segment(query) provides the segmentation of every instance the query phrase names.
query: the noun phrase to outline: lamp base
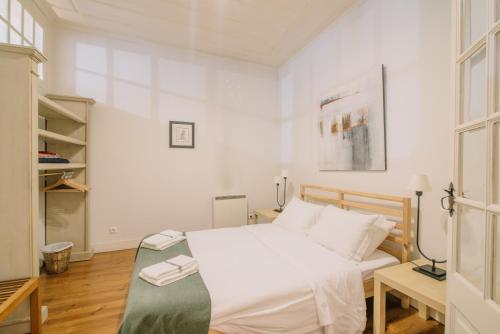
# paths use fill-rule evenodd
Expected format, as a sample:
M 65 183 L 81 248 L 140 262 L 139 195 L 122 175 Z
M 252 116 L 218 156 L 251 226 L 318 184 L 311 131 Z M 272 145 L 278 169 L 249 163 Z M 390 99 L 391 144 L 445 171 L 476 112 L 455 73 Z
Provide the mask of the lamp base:
M 281 213 L 283 210 L 282 208 L 277 208 L 279 209 L 274 209 L 275 212 Z
M 435 267 L 433 271 L 433 265 L 425 264 L 427 265 L 417 266 L 419 267 L 414 267 L 413 270 L 430 277 L 439 281 L 442 281 L 446 279 L 446 271 L 442 269 Z

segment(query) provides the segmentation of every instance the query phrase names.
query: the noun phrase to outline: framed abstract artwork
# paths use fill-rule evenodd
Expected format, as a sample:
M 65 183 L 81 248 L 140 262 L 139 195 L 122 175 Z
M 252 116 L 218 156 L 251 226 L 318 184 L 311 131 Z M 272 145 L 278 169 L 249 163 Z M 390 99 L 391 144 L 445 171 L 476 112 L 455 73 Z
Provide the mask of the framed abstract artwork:
M 385 127 L 384 96 L 383 66 L 381 65 L 355 80 L 335 89 L 321 99 L 318 121 L 319 131 L 319 169 L 325 171 L 386 171 Z
M 195 123 L 190 122 L 170 121 L 169 124 L 169 146 L 172 148 L 195 148 Z

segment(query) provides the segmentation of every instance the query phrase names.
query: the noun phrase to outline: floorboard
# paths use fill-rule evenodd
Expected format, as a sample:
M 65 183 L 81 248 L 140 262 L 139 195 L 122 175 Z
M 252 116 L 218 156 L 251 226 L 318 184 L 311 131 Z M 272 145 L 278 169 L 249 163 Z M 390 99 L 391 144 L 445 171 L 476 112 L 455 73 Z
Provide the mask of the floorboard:
M 116 334 L 124 311 L 129 281 L 133 266 L 135 250 L 121 251 L 97 254 L 89 261 L 71 263 L 68 272 L 57 275 L 49 275 L 43 274 L 41 278 L 41 288 L 42 304 L 49 306 L 49 319 L 42 327 L 42 334 L 75 334 L 79 333 L 92 334 Z M 418 317 L 418 312 L 412 308 L 406 310 L 399 307 L 399 302 L 396 298 L 388 296 L 387 307 L 387 314 L 388 324 L 387 333 L 394 334 L 402 333 L 409 334 L 444 334 L 444 326 L 433 320 L 426 321 Z M 368 320 L 365 334 L 372 334 L 372 300 L 368 299 Z

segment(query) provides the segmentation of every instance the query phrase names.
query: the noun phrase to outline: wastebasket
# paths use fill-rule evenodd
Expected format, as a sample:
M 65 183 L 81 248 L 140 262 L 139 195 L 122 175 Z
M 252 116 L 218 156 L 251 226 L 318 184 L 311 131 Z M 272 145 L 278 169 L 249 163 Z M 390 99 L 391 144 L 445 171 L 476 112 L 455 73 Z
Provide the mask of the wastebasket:
M 44 259 L 46 270 L 49 274 L 56 274 L 65 272 L 67 270 L 73 244 L 72 242 L 61 242 L 57 243 L 53 243 L 45 246 L 41 249 Z

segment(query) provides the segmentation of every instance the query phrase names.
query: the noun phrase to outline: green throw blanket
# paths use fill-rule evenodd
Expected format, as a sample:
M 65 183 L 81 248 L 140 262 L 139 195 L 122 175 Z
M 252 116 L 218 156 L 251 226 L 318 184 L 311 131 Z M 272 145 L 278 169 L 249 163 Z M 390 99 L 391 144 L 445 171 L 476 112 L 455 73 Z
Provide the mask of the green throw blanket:
M 126 310 L 119 330 L 119 334 L 130 334 L 134 333 L 141 334 L 151 333 L 158 334 L 207 334 L 211 317 L 211 302 L 209 294 L 200 274 L 197 273 L 170 284 L 160 287 L 155 286 L 139 278 L 138 274 L 142 268 L 155 264 L 181 254 L 192 256 L 186 239 L 181 242 L 162 251 L 156 251 L 143 248 L 139 249 L 129 288 Z

